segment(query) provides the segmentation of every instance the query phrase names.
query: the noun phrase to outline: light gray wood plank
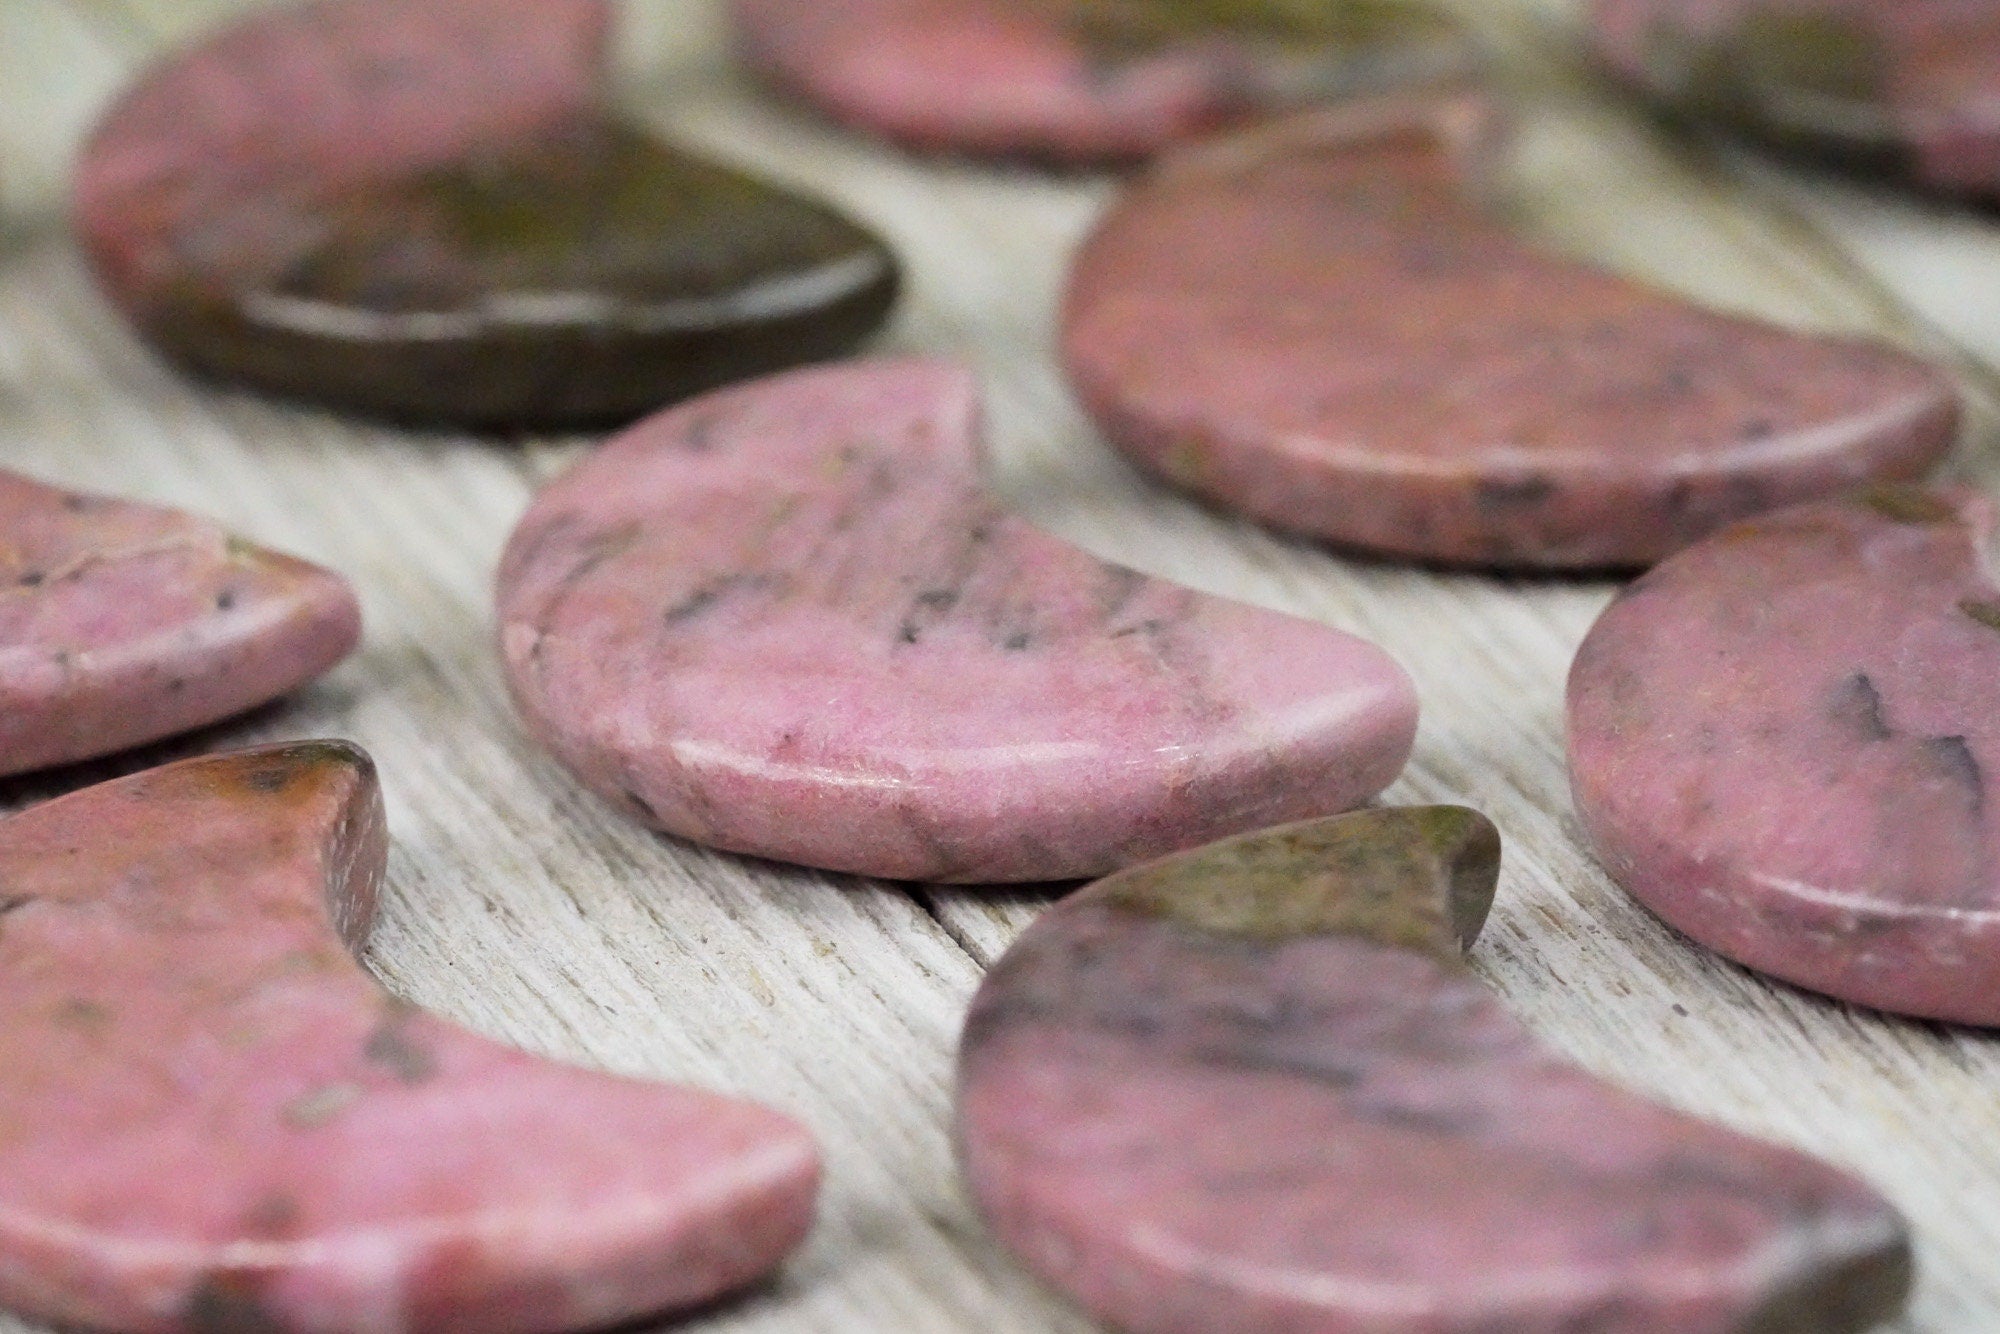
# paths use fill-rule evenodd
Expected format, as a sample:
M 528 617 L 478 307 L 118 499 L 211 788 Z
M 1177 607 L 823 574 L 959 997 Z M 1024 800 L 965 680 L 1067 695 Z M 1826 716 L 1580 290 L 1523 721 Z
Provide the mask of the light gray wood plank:
M 396 841 L 384 922 L 369 961 L 388 984 L 421 1003 L 537 1052 L 754 1095 L 805 1117 L 826 1142 L 831 1166 L 823 1222 L 807 1252 L 765 1293 L 689 1322 L 688 1329 L 938 1334 L 1089 1329 L 997 1255 L 969 1215 L 950 1165 L 947 1085 L 958 1016 L 979 975 L 1054 891 L 917 890 L 747 862 L 646 835 L 593 801 L 527 745 L 506 704 L 491 646 L 491 565 L 532 487 L 588 445 L 562 438 L 513 444 L 383 430 L 187 384 L 134 346 L 93 296 L 72 251 L 48 221 L 0 249 L 0 461 L 49 478 L 188 506 L 346 571 L 363 590 L 370 632 L 362 655 L 295 701 L 197 740 L 203 746 L 319 733 L 355 737 L 382 760 Z M 1924 1278 L 1908 1331 L 1971 1334 L 2000 1326 L 2000 1042 L 1860 1013 L 1767 983 L 1695 949 L 1635 907 L 1599 871 L 1574 837 L 1561 755 L 1561 690 L 1570 653 L 1611 589 L 1606 583 L 1447 576 L 1347 560 L 1199 508 L 1141 479 L 1103 446 L 1067 396 L 1050 351 L 1063 259 L 1115 187 L 1110 179 L 915 160 L 836 131 L 754 89 L 723 60 L 713 5 L 647 0 L 629 7 L 623 71 L 630 103 L 665 133 L 827 195 L 880 226 L 911 260 L 913 291 L 882 346 L 966 358 L 988 385 L 994 485 L 1033 520 L 1103 555 L 1200 587 L 1359 630 L 1396 652 L 1421 682 L 1426 714 L 1416 762 L 1390 801 L 1466 800 L 1496 817 L 1511 844 L 1499 907 L 1474 960 L 1513 1010 L 1585 1065 L 1690 1108 L 1859 1166 L 1904 1206 L 1920 1227 Z M 1508 178 L 1511 215 L 1542 241 L 1727 305 L 1811 328 L 1877 331 L 1964 365 L 1979 406 L 1961 471 L 1990 479 L 2000 334 L 1982 276 L 2000 271 L 1990 223 L 1779 171 L 1708 143 L 1680 143 L 1612 99 L 1579 63 L 1562 0 L 1494 0 L 1474 13 L 1506 55 L 1525 111 Z M 0 71 L 28 5 L 38 50 L 87 49 L 66 114 L 0 120 L 0 172 L 19 143 L 58 165 L 82 122 L 139 54 L 87 0 L 0 0 Z M 151 41 L 179 40 L 234 0 L 121 0 Z M 10 787 L 12 802 L 54 790 L 46 783 Z

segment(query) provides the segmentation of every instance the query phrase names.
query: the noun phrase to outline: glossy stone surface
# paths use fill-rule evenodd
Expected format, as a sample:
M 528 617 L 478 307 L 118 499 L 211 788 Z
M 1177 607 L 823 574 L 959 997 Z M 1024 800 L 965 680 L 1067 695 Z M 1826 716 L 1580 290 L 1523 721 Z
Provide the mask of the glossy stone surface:
M 1590 23 L 1601 58 L 1614 70 L 1670 107 L 1751 131 L 1779 144 L 1896 172 L 1922 184 L 1953 191 L 2000 197 L 2000 9 L 1983 0 L 1599 0 L 1593 0 Z
M 1110 439 L 1151 471 L 1197 494 L 1289 530 L 1398 557 L 1466 565 L 1555 569 L 1644 565 L 1738 517 L 1873 479 L 1919 477 L 1951 447 L 1959 415 L 1955 390 L 1945 374 L 1885 346 L 1795 333 L 1718 313 L 1529 246 L 1479 205 L 1497 126 L 1476 100 L 1385 103 L 1304 117 L 1166 163 L 1116 205 L 1078 254 L 1065 303 L 1062 350 L 1074 387 Z
M 1891 487 L 1790 510 L 1729 529 L 1657 568 L 1604 613 L 1579 652 L 1569 682 L 1570 759 L 1577 810 L 1607 869 L 1647 906 L 1688 935 L 1739 962 L 1835 997 L 1917 1016 L 2000 1026 L 2000 810 L 1991 781 L 2000 768 L 2000 590 L 1991 565 L 1993 505 L 1969 494 Z
M 1586 1329 L 1611 1334 L 1842 1334 L 1871 1328 L 1899 1307 L 1910 1280 L 1909 1243 L 1896 1212 L 1859 1181 L 1817 1161 L 1648 1103 L 1565 1064 L 1504 1011 L 1460 960 L 1490 904 L 1501 848 L 1491 824 L 1463 808 L 1373 811 L 1262 832 L 1120 874 L 1076 894 L 1036 923 L 990 973 L 967 1018 L 959 1076 L 957 1135 L 973 1195 L 1000 1241 L 1032 1270 L 1129 1334 L 1555 1334 Z
M 1467 36 L 1438 12 L 1400 0 L 813 0 L 731 0 L 740 42 L 749 60 L 772 80 L 842 121 L 914 147 L 1084 163 L 1139 157 L 1251 115 L 1397 85 L 1444 81 L 1467 73 L 1476 62 Z
M 152 73 L 111 112 L 80 164 L 77 220 L 106 289 L 152 343 L 187 367 L 231 381 L 379 415 L 481 426 L 568 426 L 626 419 L 727 380 L 844 352 L 883 321 L 899 285 L 895 259 L 878 240 L 830 209 L 664 146 L 608 120 L 597 99 L 606 15 L 599 0 L 325 0 L 248 20 Z
M 93 758 L 214 723 L 278 698 L 322 675 L 352 652 L 360 636 L 360 611 L 351 588 L 331 571 L 238 540 L 207 521 L 180 512 L 58 489 L 0 470 L 0 776 Z
M 806 1132 L 779 1114 L 733 1099 L 568 1068 L 503 1048 L 383 994 L 351 956 L 366 941 L 386 845 L 373 766 L 352 746 L 322 741 L 189 761 L 71 795 L 0 822 L 0 1220 L 0 1305 L 34 1320 L 137 1334 L 214 1334 L 218 1331 L 517 1334 L 600 1327 L 714 1297 L 763 1273 L 795 1246 L 809 1224 L 818 1165 Z
M 1376 647 L 1325 626 L 1197 594 L 1098 560 L 1003 513 L 980 479 L 977 390 L 969 374 L 942 362 L 884 361 L 797 372 L 711 395 L 649 420 L 597 452 L 540 494 L 508 544 L 499 581 L 501 640 L 512 693 L 537 738 L 590 788 L 662 830 L 732 851 L 883 877 L 969 882 L 1075 879 L 1244 828 L 1356 806 L 1396 777 L 1412 747 L 1418 706 L 1408 676 Z

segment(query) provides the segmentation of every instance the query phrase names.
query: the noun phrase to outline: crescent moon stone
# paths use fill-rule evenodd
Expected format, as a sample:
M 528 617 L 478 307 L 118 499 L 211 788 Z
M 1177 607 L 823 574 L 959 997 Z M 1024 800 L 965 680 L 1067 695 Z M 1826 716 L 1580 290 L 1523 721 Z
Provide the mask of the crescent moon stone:
M 1189 491 L 1287 530 L 1397 557 L 1462 565 L 1555 569 L 1644 565 L 1738 517 L 1874 480 L 1918 478 L 1948 452 L 1957 431 L 1958 396 L 1945 374 L 1884 345 L 1797 333 L 1720 313 L 1528 246 L 1478 205 L 1497 127 L 1479 100 L 1380 103 L 1304 117 L 1182 155 L 1132 190 L 1104 219 L 1076 257 L 1063 319 L 1062 354 L 1076 390 L 1109 438 L 1148 470 Z
M 348 584 L 332 572 L 236 539 L 207 521 L 171 510 L 63 490 L 0 470 L 0 777 L 93 758 L 212 724 L 271 701 L 319 677 L 349 655 L 360 636 L 360 609 Z
M 757 1277 L 788 1253 L 808 1228 L 817 1174 L 815 1146 L 790 1119 L 739 1100 L 568 1068 L 501 1047 L 383 994 L 353 959 L 367 937 L 386 847 L 380 795 L 368 757 L 346 744 L 319 741 L 188 761 L 60 798 L 0 822 L 0 1216 L 0 1304 L 30 1319 L 135 1334 L 262 1330 L 399 1334 L 421 1329 L 516 1334 L 601 1327 L 714 1297 Z
M 2000 89 L 2000 14 L 1989 5 L 1952 0 L 1901 0 L 1894 4 L 1842 0 L 1595 0 L 1588 14 L 1593 42 L 1605 65 L 1668 107 L 1748 131 L 1778 145 L 1889 171 L 1929 187 L 1990 197 L 2000 193 L 2000 120 L 1991 109 Z
M 2000 593 L 1992 562 L 1993 504 L 1969 493 L 1882 487 L 1734 526 L 1658 567 L 1609 608 L 1582 643 L 1569 679 L 1569 754 L 1576 809 L 1607 870 L 1670 924 L 1733 960 L 1833 997 L 1913 1016 L 2000 1026 L 2000 810 L 1990 780 L 2000 769 Z
M 320 0 L 254 15 L 151 72 L 109 112 L 81 159 L 76 194 L 76 222 L 105 290 L 150 342 L 177 362 L 207 375 L 338 407 L 409 420 L 487 427 L 565 427 L 628 419 L 720 382 L 847 351 L 886 317 L 900 283 L 895 257 L 873 236 L 827 207 L 663 145 L 613 119 L 601 92 L 609 9 L 599 0 Z
M 1375 646 L 1322 625 L 1205 596 L 1105 563 L 1002 512 L 981 481 L 977 387 L 963 370 L 940 363 L 905 359 L 803 371 L 716 393 L 647 421 L 599 451 L 539 495 L 509 543 L 498 583 L 502 647 L 512 693 L 537 738 L 587 786 L 661 830 L 724 849 L 848 872 L 928 881 L 990 882 L 1080 878 L 1247 827 L 1355 806 L 1394 780 L 1412 748 L 1418 706 L 1407 674 Z
M 731 0 L 738 40 L 749 62 L 777 84 L 845 123 L 922 150 L 1015 156 L 1083 164 L 1141 157 L 1234 121 L 1304 103 L 1334 100 L 1390 86 L 1442 82 L 1465 75 L 1477 62 L 1468 36 L 1441 12 L 1400 0 L 1021 0 L 746 0 Z
M 973 1196 L 1000 1242 L 1034 1272 L 1129 1334 L 1465 1334 L 1847 1332 L 1866 1330 L 1899 1308 L 1910 1281 L 1909 1242 L 1897 1213 L 1857 1179 L 1815 1160 L 1658 1106 L 1567 1065 L 1502 1010 L 1460 957 L 1486 915 L 1500 858 L 1499 836 L 1481 815 L 1459 808 L 1371 811 L 1252 834 L 1123 873 L 1084 890 L 1040 919 L 996 966 L 974 1000 L 962 1040 L 957 1106 L 959 1150 Z

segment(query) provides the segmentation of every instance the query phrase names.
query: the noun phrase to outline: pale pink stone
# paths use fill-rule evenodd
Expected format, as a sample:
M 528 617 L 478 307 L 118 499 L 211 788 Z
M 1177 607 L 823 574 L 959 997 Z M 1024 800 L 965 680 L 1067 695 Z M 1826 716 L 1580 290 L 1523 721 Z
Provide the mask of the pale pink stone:
M 322 675 L 352 652 L 360 635 L 360 609 L 346 581 L 329 571 L 233 538 L 213 524 L 180 512 L 56 489 L 0 471 L 0 776 L 92 758 L 223 720 L 279 697 Z
M 643 423 L 593 455 L 538 498 L 509 543 L 498 584 L 502 641 L 512 693 L 538 738 L 592 789 L 664 830 L 734 851 L 879 876 L 966 882 L 1077 878 L 1248 827 L 1356 806 L 1396 777 L 1412 747 L 1418 705 L 1406 674 L 1376 647 L 1325 626 L 1202 595 L 1105 563 L 1002 512 L 980 479 L 977 388 L 965 371 L 934 361 L 883 361 L 804 371 L 713 394 Z
M 957 1130 L 971 1192 L 1002 1244 L 1112 1327 L 1136 1334 L 1855 1334 L 1894 1314 L 1910 1284 L 1909 1238 L 1895 1210 L 1860 1181 L 1819 1161 L 1652 1104 L 1562 1061 L 1501 1008 L 1459 957 L 1489 905 L 1500 852 L 1493 828 L 1468 810 L 1370 811 L 1248 836 L 1121 874 L 1078 893 L 1037 922 L 997 964 L 971 1006 L 961 1052 Z
M 1990 776 L 2000 771 L 2000 593 L 1989 554 L 1994 508 L 1984 497 L 1887 487 L 1734 526 L 1655 569 L 1606 611 L 1580 649 L 1569 680 L 1569 757 L 1577 810 L 1607 869 L 1642 902 L 1682 931 L 1736 961 L 1842 999 L 1923 1017 L 2000 1026 L 2000 808 Z
M 1854 339 L 1813 336 L 1718 312 L 1533 246 L 1488 212 L 1482 193 L 1498 122 L 1479 99 L 1392 101 L 1297 118 L 1172 158 L 1116 204 L 1077 254 L 1065 299 L 1061 353 L 1074 387 L 1110 440 L 1143 466 L 1196 494 L 1288 530 L 1400 558 L 1506 568 L 1570 569 L 1647 564 L 1739 517 L 1875 480 L 1919 478 L 1949 451 L 1958 430 L 1960 403 L 1949 375 L 1892 347 Z
M 75 211 L 78 228 L 112 297 L 141 316 L 172 287 L 214 283 L 222 295 L 255 287 L 315 243 L 302 202 L 374 181 L 405 176 L 513 142 L 596 107 L 609 20 L 606 0 L 317 0 L 255 16 L 178 60 L 165 62 L 122 97 L 102 123 L 79 161 Z
M 809 1225 L 818 1167 L 810 1138 L 788 1119 L 743 1101 L 559 1066 L 494 1044 L 385 995 L 348 953 L 365 944 L 386 847 L 373 765 L 354 747 L 323 741 L 185 762 L 50 802 L 0 824 L 0 1305 L 33 1319 L 140 1334 L 281 1330 L 305 1334 L 526 1334 L 605 1325 L 711 1298 L 761 1275 L 795 1246 Z
M 765 75 L 840 120 L 919 149 L 1027 156 L 1082 163 L 1139 157 L 1258 112 L 1346 95 L 1377 84 L 1440 79 L 1463 72 L 1470 66 L 1469 46 L 1412 18 L 1412 40 L 1375 49 L 1344 47 L 1279 57 L 1221 29 L 1157 51 L 1100 53 L 1066 22 L 1060 5 L 1026 6 L 1018 0 L 732 0 L 731 10 L 744 54 Z

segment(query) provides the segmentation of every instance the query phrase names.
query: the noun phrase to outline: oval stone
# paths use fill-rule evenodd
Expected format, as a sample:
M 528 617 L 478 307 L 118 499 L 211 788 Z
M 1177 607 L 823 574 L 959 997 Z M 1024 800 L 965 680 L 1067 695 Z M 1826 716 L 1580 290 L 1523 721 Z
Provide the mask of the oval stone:
M 348 584 L 332 572 L 234 538 L 206 520 L 172 510 L 67 491 L 0 470 L 0 777 L 95 758 L 218 722 L 278 698 L 319 677 L 349 655 L 360 637 L 360 609 Z
M 1496 124 L 1478 100 L 1383 103 L 1308 116 L 1186 154 L 1158 170 L 1115 205 L 1077 256 L 1066 299 L 1061 350 L 1075 388 L 1109 438 L 1145 467 L 1189 491 L 1290 531 L 1397 557 L 1474 566 L 1561 569 L 1643 565 L 1743 515 L 1875 480 L 1919 477 L 1950 449 L 1959 401 L 1947 375 L 1885 345 L 1798 333 L 1712 311 L 1528 245 L 1480 206 L 1481 174 L 1492 159 Z
M 498 586 L 501 639 L 511 692 L 538 739 L 590 788 L 656 827 L 719 848 L 843 871 L 930 881 L 987 882 L 1079 878 L 1244 828 L 1358 805 L 1393 780 L 1412 750 L 1418 705 L 1407 674 L 1373 645 L 1325 626 L 1195 593 L 1099 560 L 1004 513 L 980 478 L 977 387 L 962 369 L 931 361 L 884 361 L 797 372 L 707 396 L 643 423 L 588 458 L 538 497 L 507 546 Z
M 452 1330 L 467 1334 L 536 1334 L 601 1327 L 706 1300 L 759 1276 L 795 1247 L 809 1225 L 819 1167 L 810 1137 L 786 1117 L 742 1101 L 562 1066 L 501 1047 L 384 994 L 354 959 L 368 935 L 386 844 L 378 782 L 365 754 L 323 741 L 192 760 L 77 793 L 0 822 L 0 1238 L 0 1304 L 30 1319 L 130 1334 L 211 1334 L 224 1330 Z
M 1255 114 L 1400 85 L 1443 81 L 1466 74 L 1476 62 L 1472 42 L 1444 13 L 1411 0 L 814 0 L 731 0 L 740 44 L 750 62 L 779 85 L 848 124 L 918 148 L 1085 163 L 1135 158 Z
M 153 72 L 109 114 L 79 166 L 77 220 L 106 290 L 151 343 L 184 366 L 228 381 L 392 418 L 487 427 L 565 427 L 628 419 L 725 381 L 845 352 L 885 319 L 899 282 L 896 260 L 879 240 L 827 207 L 662 145 L 612 120 L 598 99 L 606 15 L 601 0 L 325 0 L 251 18 Z
M 1776 145 L 1886 171 L 1938 189 L 1989 196 L 2000 194 L 2000 115 L 1993 110 L 2000 93 L 2000 10 L 1979 0 L 1781 0 L 1594 0 L 1589 15 L 1594 42 L 1601 59 L 1618 74 L 1673 110 L 1746 130 Z
M 1910 1283 L 1909 1239 L 1895 1211 L 1858 1180 L 1808 1157 L 1663 1108 L 1593 1077 L 1557 1057 L 1500 1007 L 1460 958 L 1491 902 L 1501 847 L 1492 825 L 1468 809 L 1378 810 L 1257 833 L 1120 874 L 1082 891 L 1040 919 L 996 966 L 974 1000 L 960 1049 L 957 1138 L 973 1196 L 1000 1241 L 1031 1270 L 1129 1334 L 1443 1334 L 1673 1331 L 1677 1334 L 1865 1331 L 1897 1310 Z
M 1607 870 L 1643 903 L 1682 932 L 1736 961 L 1830 996 L 1913 1016 L 2000 1026 L 2000 809 L 1990 779 L 2000 768 L 2000 591 L 1991 564 L 1992 504 L 1970 494 L 1881 487 L 1737 525 L 1663 563 L 1603 614 L 1580 649 L 1569 679 L 1569 756 L 1577 811 Z

